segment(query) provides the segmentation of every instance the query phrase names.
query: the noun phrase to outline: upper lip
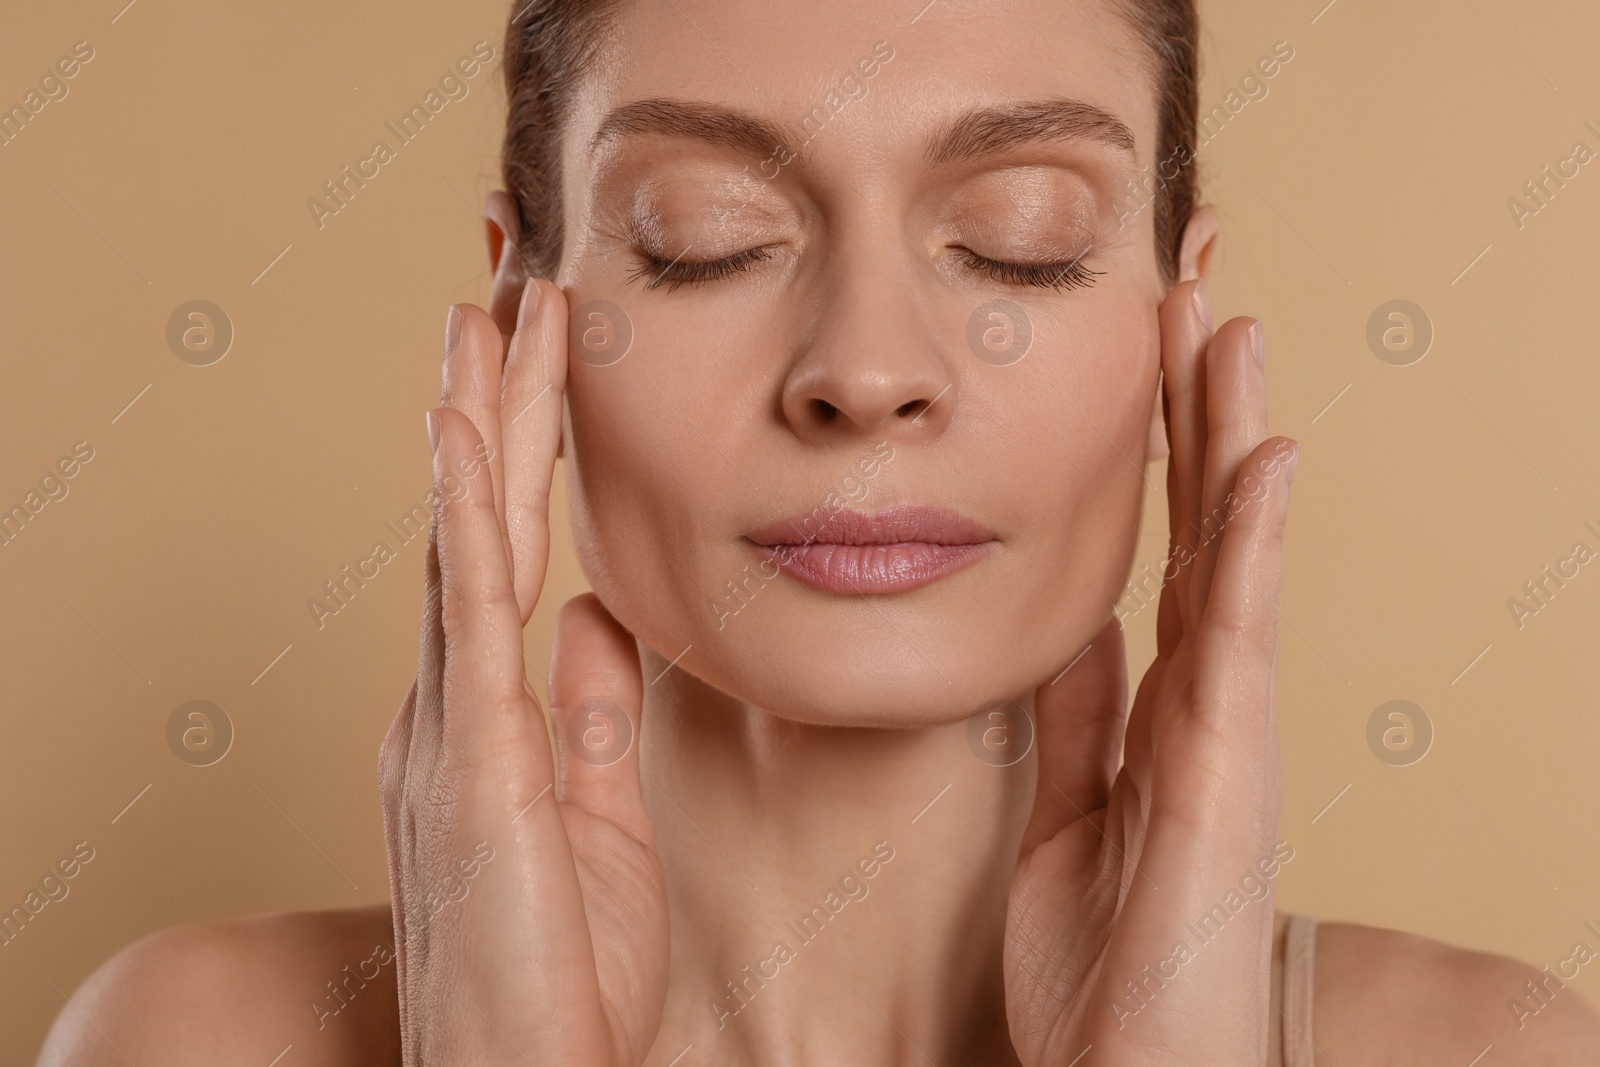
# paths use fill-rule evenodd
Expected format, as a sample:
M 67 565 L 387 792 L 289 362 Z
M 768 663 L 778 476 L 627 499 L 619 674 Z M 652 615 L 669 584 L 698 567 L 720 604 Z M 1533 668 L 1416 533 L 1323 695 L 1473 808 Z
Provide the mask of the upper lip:
M 853 545 L 932 544 L 937 545 L 959 545 L 980 544 L 998 539 L 993 532 L 977 522 L 949 509 L 935 506 L 904 504 L 873 513 L 846 508 L 830 514 L 822 508 L 785 517 L 745 534 L 750 541 L 766 547 L 801 546 L 812 544 Z

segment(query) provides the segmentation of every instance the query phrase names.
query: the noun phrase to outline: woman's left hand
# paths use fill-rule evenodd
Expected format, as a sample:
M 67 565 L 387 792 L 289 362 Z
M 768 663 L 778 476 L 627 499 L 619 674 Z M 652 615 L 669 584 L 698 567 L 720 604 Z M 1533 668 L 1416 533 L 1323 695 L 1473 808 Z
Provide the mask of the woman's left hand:
M 1285 438 L 1266 439 L 1266 395 L 1259 329 L 1250 319 L 1234 319 L 1213 333 L 1201 283 L 1176 286 L 1160 307 L 1167 428 L 1173 451 L 1168 469 L 1171 550 L 1158 612 L 1158 654 L 1125 718 L 1127 684 L 1121 624 L 1113 619 L 1070 670 L 1036 692 L 1039 786 L 1010 895 L 1004 960 L 1009 1031 L 1020 1060 L 1030 1067 L 1114 1065 L 1258 1065 L 1266 1063 L 1273 923 L 1272 880 L 1278 869 L 1279 768 L 1272 712 L 1282 540 L 1297 445 Z

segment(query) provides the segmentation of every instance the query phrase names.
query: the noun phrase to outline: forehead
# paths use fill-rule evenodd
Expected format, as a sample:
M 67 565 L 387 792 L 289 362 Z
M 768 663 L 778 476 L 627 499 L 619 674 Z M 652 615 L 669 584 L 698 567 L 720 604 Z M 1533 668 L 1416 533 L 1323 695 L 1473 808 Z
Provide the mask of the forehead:
M 610 115 L 632 102 L 667 98 L 727 105 L 793 131 L 785 140 L 811 159 L 914 159 L 951 119 L 978 107 L 1048 99 L 1077 101 L 1111 114 L 1132 132 L 1138 162 L 1149 161 L 1155 150 L 1157 103 L 1151 55 L 1119 8 L 1120 0 L 914 1 L 910 4 L 851 0 L 636 0 L 619 5 L 604 31 L 606 41 L 574 101 L 563 133 L 570 178 L 587 165 L 594 135 Z

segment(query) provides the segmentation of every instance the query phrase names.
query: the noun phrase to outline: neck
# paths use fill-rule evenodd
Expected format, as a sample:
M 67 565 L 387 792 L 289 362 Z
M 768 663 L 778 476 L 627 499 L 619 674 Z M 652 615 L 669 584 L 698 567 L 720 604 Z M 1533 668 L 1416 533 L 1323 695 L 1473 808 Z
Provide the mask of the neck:
M 640 738 L 643 787 L 668 885 L 673 950 L 667 1004 L 653 1063 L 665 1065 L 691 1044 L 693 1061 L 769 1065 L 840 1064 L 1013 1063 L 1004 1008 L 1002 954 L 1007 899 L 1022 831 L 1032 805 L 1036 765 L 1033 755 L 1004 768 L 978 758 L 969 744 L 967 721 L 899 731 L 805 725 L 732 699 L 675 669 L 647 689 Z M 647 679 L 666 665 L 641 647 Z

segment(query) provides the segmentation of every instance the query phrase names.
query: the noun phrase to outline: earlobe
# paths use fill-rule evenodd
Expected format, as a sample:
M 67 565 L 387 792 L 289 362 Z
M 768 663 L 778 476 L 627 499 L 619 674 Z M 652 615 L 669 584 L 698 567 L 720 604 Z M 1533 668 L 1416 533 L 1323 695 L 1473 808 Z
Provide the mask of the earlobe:
M 1208 274 L 1220 235 L 1220 217 L 1213 207 L 1208 205 L 1197 208 L 1192 214 L 1185 227 L 1179 258 L 1179 283 L 1204 278 Z

